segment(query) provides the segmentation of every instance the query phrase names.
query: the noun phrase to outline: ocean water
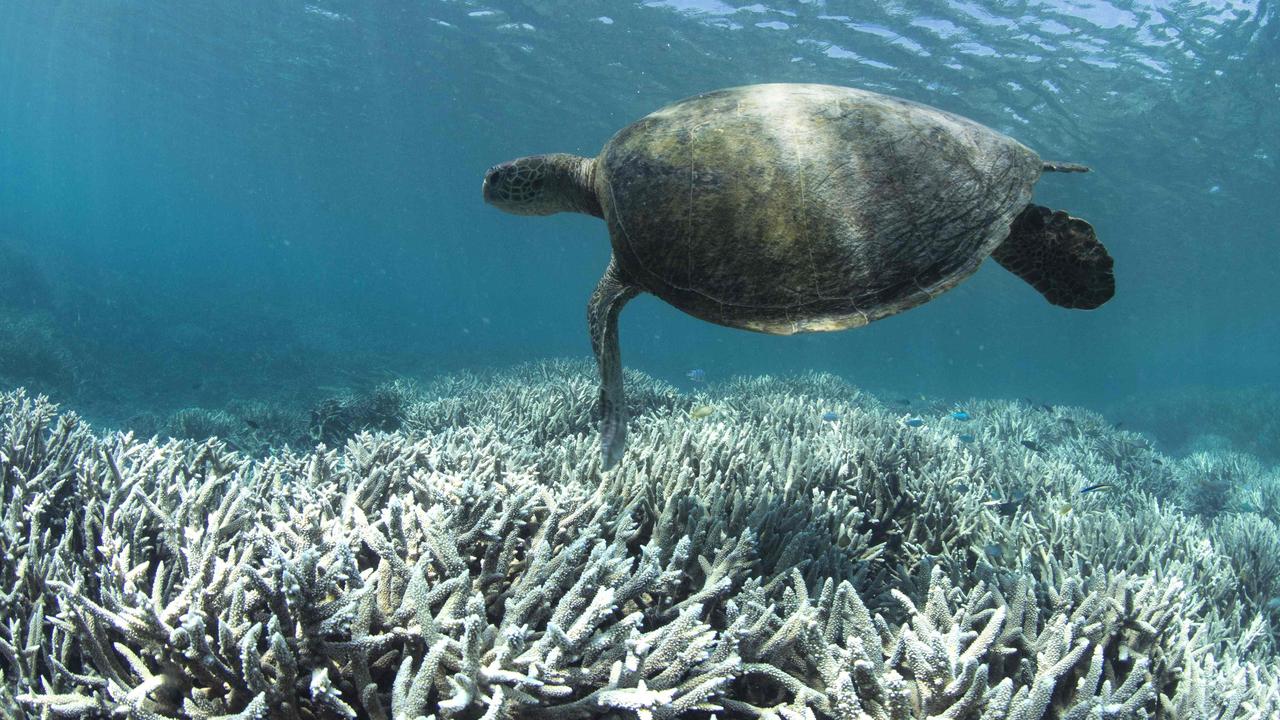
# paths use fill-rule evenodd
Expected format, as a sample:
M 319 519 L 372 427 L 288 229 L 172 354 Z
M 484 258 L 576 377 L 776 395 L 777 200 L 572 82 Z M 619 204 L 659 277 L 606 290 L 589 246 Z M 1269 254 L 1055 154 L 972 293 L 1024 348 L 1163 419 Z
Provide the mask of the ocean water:
M 1280 73 L 1274 5 L 1265 2 L 793 3 L 770 5 L 697 0 L 654 2 L 429 2 L 387 6 L 358 3 L 4 3 L 0 8 L 0 219 L 6 319 L 29 317 L 66 368 L 12 358 L 0 371 L 10 384 L 37 385 L 93 417 L 122 422 L 133 414 L 359 383 L 390 372 L 422 374 L 589 353 L 583 307 L 610 253 L 604 225 L 588 216 L 514 217 L 481 203 L 480 179 L 491 164 L 540 151 L 594 155 L 615 131 L 662 105 L 705 90 L 761 82 L 806 81 L 858 86 L 928 103 L 1006 132 L 1049 158 L 1088 163 L 1093 174 L 1046 176 L 1036 187 L 1036 200 L 1088 219 L 1116 260 L 1117 297 L 1096 312 L 1057 309 L 993 263 L 937 301 L 857 331 L 777 338 L 714 327 L 645 296 L 626 307 L 621 327 L 625 364 L 669 379 L 701 367 L 712 377 L 820 369 L 893 393 L 1030 398 L 1097 406 L 1179 390 L 1249 387 L 1275 382 L 1280 324 L 1274 212 L 1280 150 Z
M 226 470 L 247 488 L 265 476 L 312 477 L 285 452 L 340 447 L 361 430 L 433 435 L 449 462 L 464 468 L 472 431 L 477 454 L 500 447 L 579 503 L 596 502 L 557 474 L 591 465 L 580 444 L 594 441 L 586 302 L 611 255 L 605 224 L 587 215 L 510 216 L 481 200 L 486 168 L 527 154 L 560 152 L 593 157 L 615 132 L 665 104 L 708 90 L 770 81 L 854 86 L 937 106 L 1012 136 L 1048 159 L 1089 164 L 1090 174 L 1046 174 L 1035 187 L 1035 201 L 1089 220 L 1115 260 L 1116 297 L 1095 311 L 1059 309 L 993 262 L 935 301 L 853 331 L 775 337 L 710 325 L 643 294 L 621 313 L 622 358 L 644 418 L 634 436 L 663 473 L 624 468 L 616 487 L 676 487 L 697 466 L 718 483 L 757 464 L 762 487 L 778 479 L 778 452 L 813 472 L 785 478 L 806 487 L 878 477 L 868 508 L 898 492 L 971 513 L 944 527 L 950 508 L 919 521 L 972 550 L 939 550 L 926 538 L 859 548 L 855 561 L 837 556 L 856 541 L 826 539 L 806 582 L 847 570 L 873 612 L 895 613 L 890 587 L 922 602 L 932 566 L 1014 589 L 1018 571 L 1034 574 L 1041 606 L 1062 571 L 1036 567 L 1031 527 L 1123 541 L 1056 545 L 1062 564 L 1102 575 L 1120 568 L 1167 583 L 1159 560 L 1122 555 L 1150 535 L 1200 587 L 1183 614 L 1209 623 L 1222 656 L 1272 664 L 1251 707 L 1280 708 L 1274 653 L 1280 638 L 1280 270 L 1280 9 L 1270 0 L 1028 0 L 1018 1 L 494 0 L 195 2 L 0 0 L 0 470 L 19 464 L 21 418 L 49 417 L 6 394 L 21 387 L 89 420 L 96 433 L 227 440 L 226 450 L 287 458 L 257 474 Z M 0 654 L 0 703 L 36 689 L 43 672 Z M 97 460 L 135 440 L 102 451 L 68 450 L 86 475 L 110 486 Z M 529 478 L 491 463 L 474 473 L 528 494 Z M 44 476 L 0 473 L 11 527 L 25 502 L 14 479 Z M 878 436 L 904 438 L 842 461 L 835 450 Z M 786 572 L 787 550 L 761 543 L 770 571 Z M 25 571 L 8 557 L 0 566 L 6 589 Z M 18 622 L 23 600 L 14 589 L 0 606 Z M 794 510 L 818 528 L 832 509 Z M 46 622 L 45 653 L 62 632 Z M 760 457 L 736 458 L 734 448 L 759 448 Z M 374 678 L 390 698 L 390 674 Z M 1124 522 L 1158 517 L 1159 528 Z

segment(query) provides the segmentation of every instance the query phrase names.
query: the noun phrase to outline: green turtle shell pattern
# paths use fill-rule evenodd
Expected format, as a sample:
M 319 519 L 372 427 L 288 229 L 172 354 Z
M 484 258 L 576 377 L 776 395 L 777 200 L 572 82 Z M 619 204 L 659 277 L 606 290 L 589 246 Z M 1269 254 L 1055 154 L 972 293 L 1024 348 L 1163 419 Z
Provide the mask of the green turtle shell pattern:
M 733 88 L 692 97 L 659 110 L 616 133 L 597 158 L 595 183 L 619 268 L 631 283 L 708 322 L 776 334 L 851 328 L 919 305 L 967 278 L 1006 237 L 1012 220 L 1026 206 L 1043 166 L 1039 156 L 1017 141 L 973 121 L 920 104 L 857 89 L 819 85 L 773 84 Z

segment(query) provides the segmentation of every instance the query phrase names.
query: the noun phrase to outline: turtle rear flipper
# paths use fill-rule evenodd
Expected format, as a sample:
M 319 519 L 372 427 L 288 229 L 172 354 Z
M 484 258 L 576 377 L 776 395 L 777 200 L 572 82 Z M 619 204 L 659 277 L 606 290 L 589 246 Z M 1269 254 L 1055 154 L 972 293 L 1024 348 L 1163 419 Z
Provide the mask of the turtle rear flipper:
M 1114 294 L 1113 260 L 1097 238 L 1090 224 L 1067 213 L 1032 204 L 1027 206 L 1012 224 L 1009 236 L 991 255 L 1003 267 L 1021 278 L 1043 294 L 1050 303 L 1067 308 L 1093 309 L 1107 302 Z

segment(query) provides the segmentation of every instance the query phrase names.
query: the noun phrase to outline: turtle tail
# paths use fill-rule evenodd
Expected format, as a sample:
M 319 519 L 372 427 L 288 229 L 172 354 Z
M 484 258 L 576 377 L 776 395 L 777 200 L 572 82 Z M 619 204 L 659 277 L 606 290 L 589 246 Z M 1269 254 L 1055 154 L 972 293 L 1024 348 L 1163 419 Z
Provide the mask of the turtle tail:
M 1034 287 L 1052 304 L 1068 308 L 1087 309 L 1097 308 L 1113 297 L 1115 290 L 1112 258 L 1097 238 L 1091 225 L 1062 211 L 1053 211 L 1045 207 L 1032 204 L 1026 207 L 1013 222 L 1008 237 L 991 255 L 999 264 Z

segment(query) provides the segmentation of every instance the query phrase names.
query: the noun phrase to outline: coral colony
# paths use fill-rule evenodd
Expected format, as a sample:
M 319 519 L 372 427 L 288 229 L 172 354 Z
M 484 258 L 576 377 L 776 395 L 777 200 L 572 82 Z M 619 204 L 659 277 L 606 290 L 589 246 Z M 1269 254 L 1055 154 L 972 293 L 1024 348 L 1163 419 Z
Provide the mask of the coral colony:
M 1277 483 L 1243 482 L 1239 459 L 1164 458 L 1145 439 L 1081 410 L 989 401 L 965 402 L 966 423 L 951 423 L 944 408 L 911 427 L 896 410 L 830 376 L 742 379 L 700 386 L 697 399 L 638 373 L 628 372 L 633 434 L 620 468 L 602 476 L 591 411 L 597 388 L 590 364 L 530 364 L 504 374 L 451 376 L 413 391 L 395 431 L 357 429 L 306 452 L 283 450 L 256 458 L 217 441 L 165 440 L 93 432 L 74 416 L 20 390 L 0 396 L 0 487 L 4 498 L 0 552 L 0 718 L 658 718 L 662 717 L 904 719 L 1265 718 L 1280 714 L 1275 652 L 1280 570 Z M 689 409 L 714 404 L 715 414 L 695 421 Z M 1207 497 L 1173 490 L 1205 484 Z

